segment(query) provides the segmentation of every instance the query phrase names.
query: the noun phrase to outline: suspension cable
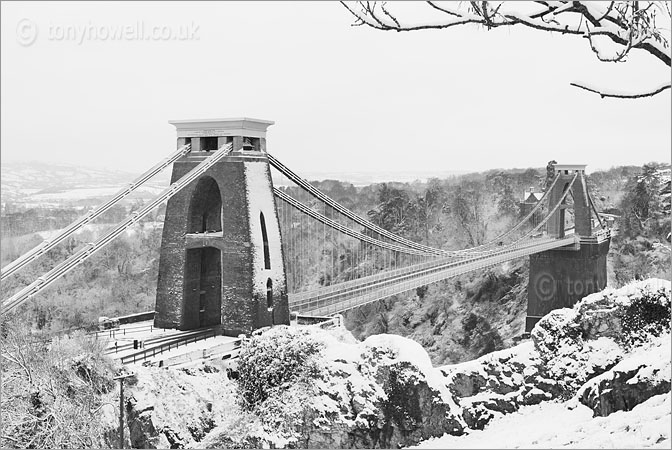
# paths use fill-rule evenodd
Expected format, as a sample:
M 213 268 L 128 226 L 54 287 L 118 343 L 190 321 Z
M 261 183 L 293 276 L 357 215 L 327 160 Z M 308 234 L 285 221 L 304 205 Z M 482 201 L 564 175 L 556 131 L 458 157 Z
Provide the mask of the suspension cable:
M 590 195 L 588 195 L 588 198 L 591 206 L 602 229 L 606 228 L 605 227 L 596 208 Z
M 380 227 L 356 214 L 338 203 L 326 195 L 296 174 L 270 154 L 267 154 L 270 164 L 299 186 L 316 198 L 320 200 L 345 216 L 353 220 L 363 226 L 404 246 L 432 254 L 451 254 L 455 252 L 435 248 L 414 242 L 392 233 Z
M 545 191 L 541 199 L 536 204 L 534 208 L 520 221 L 511 229 L 488 242 L 473 248 L 461 250 L 459 251 L 467 253 L 481 248 L 490 247 L 496 245 L 523 226 L 543 205 L 543 203 L 557 182 L 561 173 L 557 173 L 550 186 Z
M 274 195 L 303 213 L 317 220 L 330 228 L 362 241 L 390 250 L 394 250 L 410 254 L 415 254 L 426 255 L 426 253 L 421 251 L 415 250 L 378 240 L 351 229 L 334 220 L 329 218 L 305 205 L 277 188 L 273 188 Z
M 567 196 L 571 191 L 571 189 L 567 189 L 563 194 L 555 206 L 538 225 L 524 235 L 511 245 L 515 245 L 519 243 L 523 240 L 535 233 L 545 224 L 563 203 Z M 576 172 L 570 183 L 571 187 L 578 176 L 578 172 Z M 562 224 L 562 228 L 564 229 L 564 224 Z
M 185 155 L 191 150 L 191 145 L 188 144 L 181 147 L 172 154 L 140 176 L 116 193 L 110 200 L 88 212 L 89 213 L 72 223 L 56 236 L 43 242 L 27 252 L 1 269 L 0 276 L 0 280 L 3 280 L 17 271 L 21 269 L 33 261 L 37 260 L 51 249 L 73 234 L 78 230 L 107 211 L 113 206 L 157 174 L 162 171 L 176 160 Z
M 488 261 L 490 258 L 509 254 L 514 252 L 535 249 L 541 246 L 553 248 L 554 242 L 558 240 L 548 238 L 540 241 L 527 241 L 524 245 L 516 246 L 511 246 L 480 256 L 475 256 L 466 260 L 458 261 L 450 260 L 450 258 L 441 258 L 428 262 L 390 271 L 383 272 L 359 279 L 341 283 L 337 285 L 327 286 L 298 293 L 293 294 L 290 300 L 290 306 L 317 297 L 327 294 L 347 293 L 349 291 L 358 290 L 373 283 L 387 282 L 404 277 L 412 277 L 428 273 L 462 266 L 481 261 Z
M 510 244 L 507 245 L 506 248 L 513 247 L 520 244 L 524 240 L 528 238 L 539 230 L 550 218 L 561 205 L 567 196 L 567 195 L 571 193 L 571 189 L 567 189 L 563 194 L 558 202 L 552 210 L 547 214 L 543 220 L 532 229 L 516 240 Z M 462 255 L 480 255 L 492 252 L 492 250 L 478 251 L 473 251 L 473 249 L 467 249 L 462 251 Z M 578 171 L 574 176 L 569 184 L 572 185 L 578 176 Z
M 388 238 L 402 245 L 419 250 L 425 254 L 444 255 L 462 255 L 465 253 L 481 253 L 473 250 L 490 247 L 496 244 L 516 231 L 521 227 L 543 206 L 543 202 L 557 182 L 560 176 L 558 172 L 551 185 L 546 190 L 541 198 L 527 216 L 511 229 L 494 239 L 485 244 L 468 249 L 452 251 L 439 249 L 427 246 L 414 242 L 392 233 L 378 226 L 347 209 L 326 195 L 296 174 L 270 154 L 268 154 L 268 159 L 272 166 L 316 198 L 338 210 L 341 214 L 353 220 L 359 224 Z
M 398 279 L 402 282 L 407 279 L 416 278 L 426 273 L 433 273 L 453 267 L 487 260 L 493 257 L 540 247 L 547 247 L 558 241 L 564 242 L 573 237 L 569 236 L 562 239 L 549 237 L 540 239 L 528 240 L 527 238 L 543 227 L 564 203 L 567 197 L 571 193 L 571 189 L 567 189 L 540 223 L 518 240 L 504 247 L 486 252 L 480 252 L 470 255 L 463 255 L 469 257 L 464 260 L 452 260 L 446 257 L 425 263 L 387 271 L 361 279 L 348 281 L 334 285 L 299 293 L 293 296 L 291 300 L 293 308 L 301 307 L 306 303 L 310 303 L 312 297 L 328 296 L 319 300 L 336 302 L 338 298 L 356 291 L 364 294 L 373 288 L 377 284 L 382 286 Z M 570 185 L 574 183 L 578 176 L 578 171 L 571 180 Z M 305 210 L 309 208 L 304 205 Z
M 217 162 L 231 152 L 232 144 L 230 143 L 223 146 L 177 181 L 173 183 L 150 203 L 138 211 L 130 215 L 111 231 L 96 241 L 88 245 L 11 297 L 2 304 L 3 313 L 11 311 L 35 295 L 86 260 L 113 240 L 163 202 L 169 199 L 195 180 Z

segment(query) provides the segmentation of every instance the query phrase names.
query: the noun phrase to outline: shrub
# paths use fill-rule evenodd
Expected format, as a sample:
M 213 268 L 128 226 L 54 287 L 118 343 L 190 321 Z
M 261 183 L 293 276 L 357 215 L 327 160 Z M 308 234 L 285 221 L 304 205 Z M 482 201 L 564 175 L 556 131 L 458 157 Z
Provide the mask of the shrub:
M 239 357 L 238 368 L 239 374 L 237 381 L 239 389 L 243 402 L 243 407 L 251 410 L 267 399 L 277 391 L 297 382 L 311 379 L 317 377 L 320 371 L 316 356 L 322 351 L 323 344 L 317 341 L 306 330 L 298 330 L 284 326 L 272 329 L 243 343 Z
M 103 355 L 101 344 L 80 333 L 68 337 L 56 338 L 50 343 L 30 334 L 23 323 L 5 324 L 2 342 L 3 362 L 2 441 L 0 445 L 4 448 L 73 448 L 105 446 L 99 411 L 104 402 L 103 395 L 115 388 L 112 379 L 114 368 L 112 362 Z
M 462 326 L 464 333 L 460 343 L 477 357 L 503 348 L 503 340 L 497 331 L 493 329 L 486 318 L 473 312 L 471 312 L 462 319 Z
M 623 333 L 623 339 L 628 343 L 636 343 L 646 340 L 649 335 L 659 336 L 662 333 L 670 330 L 671 301 L 669 296 L 663 288 L 653 292 L 642 292 L 642 296 L 635 298 L 625 310 L 621 321 Z

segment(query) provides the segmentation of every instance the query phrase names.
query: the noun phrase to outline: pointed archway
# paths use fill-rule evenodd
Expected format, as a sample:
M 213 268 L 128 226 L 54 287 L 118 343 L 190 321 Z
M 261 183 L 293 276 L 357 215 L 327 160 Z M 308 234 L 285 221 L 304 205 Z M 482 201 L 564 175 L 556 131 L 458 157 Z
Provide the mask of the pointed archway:
M 222 260 L 221 250 L 213 247 L 187 248 L 186 261 L 184 268 L 184 300 L 183 304 L 184 324 L 186 329 L 207 327 L 221 324 L 222 282 Z M 216 181 L 208 176 L 200 178 L 193 192 L 189 208 L 188 229 L 190 233 L 222 232 L 222 205 L 221 194 Z

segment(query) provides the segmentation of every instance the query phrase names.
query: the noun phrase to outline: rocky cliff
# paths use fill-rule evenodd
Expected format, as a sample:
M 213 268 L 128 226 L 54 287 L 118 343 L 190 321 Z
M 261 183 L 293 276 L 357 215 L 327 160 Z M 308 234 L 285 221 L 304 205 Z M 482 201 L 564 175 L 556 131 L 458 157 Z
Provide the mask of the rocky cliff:
M 250 340 L 242 351 L 240 369 L 233 380 L 211 363 L 184 370 L 142 368 L 126 405 L 132 445 L 137 448 L 229 447 L 234 448 L 389 448 L 417 444 L 431 437 L 468 434 L 487 427 L 493 420 L 527 407 L 554 400 L 565 408 L 589 408 L 591 415 L 607 417 L 616 411 L 629 411 L 659 395 L 670 392 L 670 282 L 661 280 L 645 280 L 617 290 L 607 290 L 586 297 L 572 309 L 556 310 L 540 321 L 533 331 L 531 340 L 506 350 L 494 352 L 471 362 L 434 368 L 423 348 L 412 340 L 392 335 L 377 335 L 360 342 L 344 329 L 328 330 L 277 327 Z

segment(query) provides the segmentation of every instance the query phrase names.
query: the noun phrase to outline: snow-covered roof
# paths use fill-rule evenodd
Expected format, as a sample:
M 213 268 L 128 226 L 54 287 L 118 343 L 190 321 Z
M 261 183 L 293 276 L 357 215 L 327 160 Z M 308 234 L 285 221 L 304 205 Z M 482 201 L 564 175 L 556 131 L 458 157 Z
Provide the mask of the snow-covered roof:
M 274 121 L 243 117 L 241 118 L 214 119 L 176 120 L 168 121 L 176 127 L 178 137 L 224 136 L 241 136 L 265 138 L 268 127 L 274 124 Z
M 524 194 L 523 201 L 525 203 L 535 203 L 539 201 L 543 196 L 543 192 L 530 192 L 526 191 Z
M 586 164 L 554 164 L 554 168 L 556 172 L 567 171 L 571 172 L 580 171 L 585 171 Z

